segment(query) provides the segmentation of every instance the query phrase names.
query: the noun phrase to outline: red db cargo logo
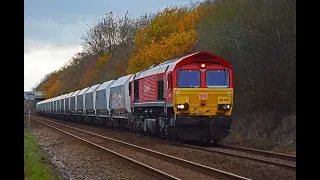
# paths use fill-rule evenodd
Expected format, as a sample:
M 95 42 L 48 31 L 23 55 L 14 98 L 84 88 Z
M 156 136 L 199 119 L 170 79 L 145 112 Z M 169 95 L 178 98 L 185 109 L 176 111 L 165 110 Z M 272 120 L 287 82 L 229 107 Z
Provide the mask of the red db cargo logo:
M 201 100 L 205 100 L 208 99 L 208 94 L 206 93 L 200 93 L 199 96 L 200 101 Z

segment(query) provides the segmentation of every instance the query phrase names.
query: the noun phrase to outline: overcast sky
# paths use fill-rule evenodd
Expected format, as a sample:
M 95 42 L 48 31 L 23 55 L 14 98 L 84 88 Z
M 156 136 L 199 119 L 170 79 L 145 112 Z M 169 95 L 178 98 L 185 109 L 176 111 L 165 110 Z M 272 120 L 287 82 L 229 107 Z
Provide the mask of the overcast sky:
M 160 9 L 173 5 L 181 5 L 196 1 L 192 0 L 24 0 L 24 90 L 29 91 L 47 74 L 58 69 L 71 59 L 73 55 L 81 50 L 80 43 L 80 38 L 85 32 L 89 25 L 96 23 L 99 18 L 103 17 L 105 13 L 112 11 L 121 17 L 128 9 L 130 16 L 138 16 L 143 13 L 148 12 L 155 12 Z

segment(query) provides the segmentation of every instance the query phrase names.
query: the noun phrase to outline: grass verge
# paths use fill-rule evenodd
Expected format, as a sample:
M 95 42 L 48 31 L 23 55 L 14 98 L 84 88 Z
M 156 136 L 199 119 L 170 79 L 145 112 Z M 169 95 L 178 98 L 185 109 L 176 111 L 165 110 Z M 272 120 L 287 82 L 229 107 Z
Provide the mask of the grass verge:
M 234 118 L 231 134 L 225 139 L 222 141 L 226 144 L 241 146 L 265 150 L 270 150 L 278 152 L 289 153 L 296 153 L 296 115 L 294 114 L 288 116 L 280 117 L 275 116 L 272 112 L 267 113 L 265 112 L 263 113 L 252 113 L 240 116 Z
M 32 136 L 26 128 L 24 131 L 24 179 L 31 180 L 44 180 L 59 179 L 54 176 L 54 172 L 52 169 L 52 167 L 49 162 L 41 148 L 37 143 L 35 139 L 36 138 Z

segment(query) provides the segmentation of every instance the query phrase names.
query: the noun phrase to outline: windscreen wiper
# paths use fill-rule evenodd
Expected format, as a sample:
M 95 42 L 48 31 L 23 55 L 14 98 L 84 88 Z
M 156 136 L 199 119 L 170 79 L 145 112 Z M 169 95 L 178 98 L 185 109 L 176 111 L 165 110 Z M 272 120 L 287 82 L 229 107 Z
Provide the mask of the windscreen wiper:
M 227 80 L 226 73 L 226 68 L 224 66 L 224 70 L 225 80 L 224 85 L 226 85 L 226 78 Z

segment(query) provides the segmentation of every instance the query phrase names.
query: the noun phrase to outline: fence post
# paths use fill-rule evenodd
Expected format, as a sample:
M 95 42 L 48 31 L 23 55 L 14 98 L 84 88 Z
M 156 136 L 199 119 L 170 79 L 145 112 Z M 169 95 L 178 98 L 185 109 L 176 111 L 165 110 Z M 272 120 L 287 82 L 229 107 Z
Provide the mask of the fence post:
M 30 131 L 30 115 L 31 117 L 30 112 L 30 103 L 35 100 L 35 95 L 32 93 L 29 93 L 25 94 L 24 98 L 27 102 L 28 110 L 28 128 Z
M 28 101 L 28 112 L 29 110 L 28 119 L 28 128 L 30 131 L 30 101 Z

